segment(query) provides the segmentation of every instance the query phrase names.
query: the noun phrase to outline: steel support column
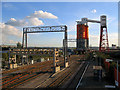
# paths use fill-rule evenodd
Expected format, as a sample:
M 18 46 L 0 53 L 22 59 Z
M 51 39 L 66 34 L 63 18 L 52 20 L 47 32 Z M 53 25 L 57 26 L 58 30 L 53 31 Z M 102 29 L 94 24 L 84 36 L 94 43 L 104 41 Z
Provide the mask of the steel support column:
M 27 48 L 27 31 L 25 34 L 25 48 Z
M 24 27 L 23 29 L 23 35 L 22 44 L 22 48 L 24 48 Z
M 23 47 L 27 48 L 27 29 L 23 28 L 23 37 L 22 44 L 22 48 L 25 48 Z
M 55 63 L 56 59 L 56 54 L 55 56 L 56 49 L 53 49 L 54 52 L 53 57 L 53 65 L 55 69 L 56 65 L 56 61 Z
M 64 67 L 66 67 L 66 62 L 68 62 L 67 57 L 67 26 L 65 26 L 65 33 L 64 46 Z
M 23 58 L 23 54 L 22 57 L 22 66 L 24 63 Z
M 9 65 L 10 63 L 10 47 L 9 49 Z

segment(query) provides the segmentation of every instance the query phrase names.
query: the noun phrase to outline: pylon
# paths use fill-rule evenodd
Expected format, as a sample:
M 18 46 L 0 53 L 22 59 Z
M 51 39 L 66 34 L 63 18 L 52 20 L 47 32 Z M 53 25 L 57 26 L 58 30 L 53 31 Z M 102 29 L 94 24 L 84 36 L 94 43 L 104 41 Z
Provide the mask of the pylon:
M 100 36 L 100 40 L 99 51 L 109 51 L 109 47 L 108 38 L 107 27 L 105 26 L 101 26 Z

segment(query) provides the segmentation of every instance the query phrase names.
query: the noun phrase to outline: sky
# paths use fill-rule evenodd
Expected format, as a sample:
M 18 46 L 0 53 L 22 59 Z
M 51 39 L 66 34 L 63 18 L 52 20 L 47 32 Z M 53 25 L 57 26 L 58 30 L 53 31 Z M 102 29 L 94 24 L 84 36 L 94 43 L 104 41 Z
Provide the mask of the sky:
M 120 18 L 119 16 L 118 19 L 118 46 L 120 46 Z M 118 4 L 118 15 L 120 16 L 120 1 Z
M 109 45 L 110 47 L 113 43 L 114 44 L 118 45 L 118 3 L 116 2 L 2 2 L 2 22 L 0 23 L 2 26 L 2 44 L 12 45 L 16 45 L 17 42 L 22 42 L 22 31 L 23 27 L 30 26 L 46 26 L 63 25 L 67 25 L 68 29 L 68 38 L 71 39 L 76 39 L 76 20 L 80 20 L 85 17 L 91 19 L 100 20 L 100 16 L 102 15 L 106 15 L 107 17 L 107 25 L 108 35 Z M 60 32 L 62 33 L 46 33 L 32 34 L 28 34 L 28 46 L 39 47 L 39 46 L 48 47 L 60 47 L 64 44 L 62 44 L 64 36 L 64 33 Z M 89 46 L 99 46 L 100 29 L 100 25 L 98 24 L 93 23 L 89 23 Z M 76 43 L 69 43 L 69 46 L 75 46 Z

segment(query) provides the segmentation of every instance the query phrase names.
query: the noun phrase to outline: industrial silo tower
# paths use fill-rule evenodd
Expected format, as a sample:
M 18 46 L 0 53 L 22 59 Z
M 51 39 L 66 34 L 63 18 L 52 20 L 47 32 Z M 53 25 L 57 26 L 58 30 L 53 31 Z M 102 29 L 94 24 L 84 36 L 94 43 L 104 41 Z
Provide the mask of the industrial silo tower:
M 89 47 L 89 42 L 88 29 L 88 25 L 86 24 L 81 23 L 83 22 L 77 22 L 77 49 L 81 50 L 85 50 L 86 49 Z

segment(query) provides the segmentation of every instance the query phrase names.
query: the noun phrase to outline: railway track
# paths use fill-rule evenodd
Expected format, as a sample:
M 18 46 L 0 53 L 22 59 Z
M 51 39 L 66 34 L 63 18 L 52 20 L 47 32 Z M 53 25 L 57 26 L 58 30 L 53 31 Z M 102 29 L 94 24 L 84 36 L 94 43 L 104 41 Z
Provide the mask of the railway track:
M 76 90 L 77 90 L 80 85 L 83 78 L 88 68 L 89 64 L 89 62 L 88 62 L 84 69 L 84 70 L 82 74 L 78 83 L 76 87 Z
M 27 65 L 17 68 L 5 71 L 2 72 L 2 74 L 6 74 L 11 73 L 16 71 L 26 69 L 24 70 L 29 69 L 33 66 L 35 66 L 44 65 L 46 62 L 49 63 L 47 62 L 51 63 L 53 61 L 51 60 L 49 61 L 47 61 L 39 63 L 39 62 L 32 65 Z
M 44 72 L 52 72 L 51 66 L 52 67 L 53 66 L 51 61 L 51 63 L 49 62 L 44 65 L 40 65 L 38 64 L 37 66 L 35 65 L 28 67 L 30 68 L 26 70 L 28 71 L 25 71 L 20 74 L 14 76 L 10 75 L 8 79 L 8 77 L 4 77 L 3 81 L 2 82 L 2 88 L 12 88 L 17 86 L 21 84 L 22 83 L 28 82 L 27 81 L 32 79 L 40 75 L 42 75 L 42 73 L 40 73 L 41 71 Z
M 61 88 L 75 88 L 77 90 L 78 88 L 81 84 L 82 78 L 83 80 L 84 75 L 86 72 L 89 66 L 89 61 L 85 61 L 85 63 L 82 63 L 84 64 L 80 67 L 82 68 L 79 68 L 78 72 L 75 73 L 73 77 L 74 78 L 70 78 L 72 79 L 68 82 L 66 82 L 68 83 Z
M 52 60 L 50 61 L 39 63 L 38 63 L 31 65 L 25 67 L 25 65 L 22 69 L 23 71 L 19 73 L 14 74 L 7 76 L 3 77 L 2 80 L 2 88 L 14 88 L 20 85 L 33 79 L 44 74 L 45 71 L 45 73 L 47 72 L 51 72 L 54 70 L 50 67 L 53 67 L 53 62 Z M 70 71 L 64 73 L 64 75 L 55 80 L 55 81 L 48 86 L 48 87 L 52 87 L 56 86 L 58 87 L 64 83 L 68 78 L 69 80 L 69 77 L 73 74 L 72 70 L 68 70 Z M 72 58 L 74 57 L 71 57 L 71 60 L 69 60 L 70 64 L 74 63 L 75 62 Z M 63 65 L 64 61 L 63 63 L 64 60 L 60 60 L 62 61 L 58 63 L 60 66 Z M 7 74 L 5 73 L 7 72 L 3 73 L 3 74 Z M 15 70 L 11 71 L 12 72 Z M 9 70 L 8 73 L 10 72 Z M 60 81 L 59 83 L 57 82 Z M 20 70 L 19 68 L 18 70 Z
M 57 77 L 54 81 L 47 86 L 47 88 L 54 88 L 55 87 L 55 88 L 58 88 L 61 87 L 66 81 L 69 80 L 70 77 L 76 72 L 73 69 L 76 68 L 76 65 L 72 67 L 67 69 L 67 71 L 65 71 L 64 73 L 63 72 L 62 75 Z M 72 65 L 74 63 L 75 64 L 76 63 L 76 64 L 80 64 L 80 62 L 78 63 L 78 61 L 74 60 L 73 59 L 70 61 L 71 63 L 70 63 Z M 83 57 L 79 58 L 82 59 Z M 71 69 L 72 68 L 72 69 Z
M 70 71 L 66 72 L 64 72 L 62 76 L 57 77 L 57 79 L 53 81 L 50 85 L 46 86 L 49 88 L 50 87 L 58 87 L 58 86 L 62 80 L 63 80 L 72 72 Z

